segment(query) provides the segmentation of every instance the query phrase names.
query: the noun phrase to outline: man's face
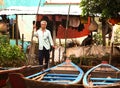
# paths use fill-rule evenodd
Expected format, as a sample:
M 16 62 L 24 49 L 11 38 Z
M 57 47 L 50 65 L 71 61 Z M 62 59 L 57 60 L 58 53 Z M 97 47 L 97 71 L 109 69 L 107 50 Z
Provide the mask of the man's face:
M 41 22 L 41 27 L 42 29 L 46 29 L 47 24 L 44 22 L 42 24 Z

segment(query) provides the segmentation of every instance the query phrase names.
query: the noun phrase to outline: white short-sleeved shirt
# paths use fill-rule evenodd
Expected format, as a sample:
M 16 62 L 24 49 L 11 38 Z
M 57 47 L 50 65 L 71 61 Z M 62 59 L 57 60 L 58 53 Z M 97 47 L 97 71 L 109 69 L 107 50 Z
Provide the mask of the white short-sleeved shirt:
M 53 42 L 51 34 L 49 30 L 47 29 L 43 32 L 41 29 L 40 27 L 40 29 L 35 32 L 34 31 L 34 36 L 37 36 L 38 37 L 39 45 L 39 50 L 43 50 L 43 45 L 48 51 L 50 49 L 50 45 L 54 46 L 53 45 Z

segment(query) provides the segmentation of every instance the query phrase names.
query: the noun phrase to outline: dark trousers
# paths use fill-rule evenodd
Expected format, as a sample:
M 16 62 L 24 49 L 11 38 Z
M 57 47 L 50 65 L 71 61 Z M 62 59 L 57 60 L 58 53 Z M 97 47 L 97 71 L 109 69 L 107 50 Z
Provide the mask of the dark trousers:
M 46 50 L 45 46 L 44 48 L 43 46 L 43 50 L 39 50 L 39 64 L 42 65 L 43 65 L 43 58 L 45 58 L 45 64 L 46 64 L 45 68 L 48 68 L 48 66 L 50 55 L 49 50 Z

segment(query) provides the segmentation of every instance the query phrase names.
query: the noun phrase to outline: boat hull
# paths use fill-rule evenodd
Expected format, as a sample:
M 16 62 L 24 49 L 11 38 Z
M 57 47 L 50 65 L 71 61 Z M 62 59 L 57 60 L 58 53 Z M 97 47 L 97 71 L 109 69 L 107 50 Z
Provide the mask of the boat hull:
M 0 88 L 4 86 L 6 86 L 7 78 L 8 80 L 8 75 L 11 73 L 20 73 L 24 75 L 24 76 L 28 76 L 33 74 L 42 70 L 44 66 L 37 65 L 35 66 L 26 66 L 15 68 L 10 67 L 12 68 L 4 68 L 6 67 L 2 68 L 1 66 L 0 71 Z
M 83 70 L 73 63 L 71 62 L 67 63 L 69 62 L 64 62 L 58 65 L 47 69 L 41 72 L 31 75 L 25 78 L 37 81 L 46 82 L 58 84 L 75 84 L 80 83 L 80 82 L 82 79 L 84 73 Z
M 111 65 L 106 63 L 101 63 L 103 64 L 100 64 L 96 66 L 95 66 L 86 72 L 83 78 L 83 84 L 85 88 L 119 88 L 120 86 L 120 70 L 117 68 Z

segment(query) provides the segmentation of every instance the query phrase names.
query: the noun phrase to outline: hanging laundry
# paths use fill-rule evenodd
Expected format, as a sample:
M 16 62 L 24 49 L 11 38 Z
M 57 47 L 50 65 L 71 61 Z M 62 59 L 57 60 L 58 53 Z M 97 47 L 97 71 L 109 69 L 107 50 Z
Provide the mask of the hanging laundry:
M 92 20 L 90 25 L 89 28 L 90 31 L 94 31 L 98 29 L 98 23 L 97 25 L 96 21 Z
M 78 30 L 79 32 L 83 30 L 84 28 L 84 24 L 81 24 L 81 22 L 78 28 Z
M 78 27 L 80 25 L 80 21 L 79 17 L 70 17 L 69 20 L 69 26 L 74 27 Z
M 62 17 L 58 15 L 56 16 L 55 17 L 55 21 L 57 21 L 61 22 L 62 21 Z

